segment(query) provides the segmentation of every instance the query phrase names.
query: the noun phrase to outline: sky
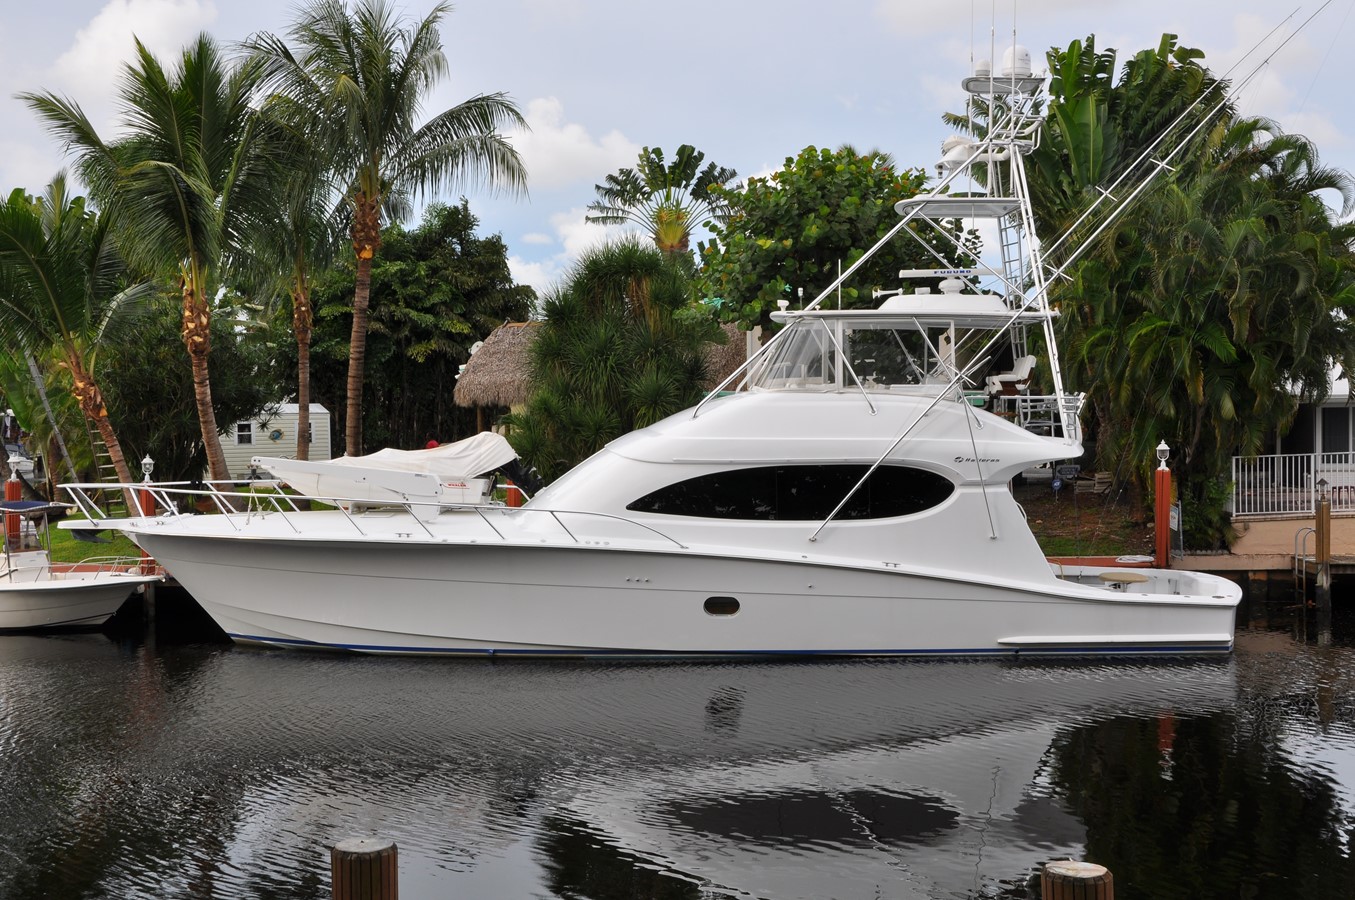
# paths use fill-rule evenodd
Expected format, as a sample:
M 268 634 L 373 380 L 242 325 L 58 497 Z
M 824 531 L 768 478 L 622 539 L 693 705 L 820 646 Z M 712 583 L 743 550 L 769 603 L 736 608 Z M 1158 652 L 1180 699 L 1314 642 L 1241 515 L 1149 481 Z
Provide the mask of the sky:
M 1044 51 L 1094 33 L 1099 48 L 1117 48 L 1122 59 L 1157 45 L 1164 31 L 1205 52 L 1206 65 L 1240 84 L 1234 98 L 1243 114 L 1265 116 L 1314 140 L 1326 164 L 1355 172 L 1355 109 L 1342 78 L 1355 37 L 1355 0 L 1289 6 L 1261 0 L 998 0 L 966 3 L 929 0 L 691 0 L 677 5 L 628 0 L 458 0 L 440 28 L 450 72 L 426 102 L 430 115 L 480 93 L 505 92 L 521 107 L 531 131 L 509 135 L 528 169 L 528 197 L 502 196 L 473 185 L 441 198 L 451 203 L 466 195 L 483 232 L 503 235 L 515 279 L 544 291 L 558 281 L 581 251 L 617 230 L 585 223 L 586 208 L 604 175 L 634 164 L 641 148 L 693 145 L 743 177 L 769 174 L 806 146 L 884 149 L 902 166 L 932 168 L 948 131 L 940 115 L 964 109 L 960 81 L 979 59 L 998 59 L 1014 40 L 1030 49 L 1036 72 L 1045 71 Z M 69 161 L 29 109 L 13 97 L 17 92 L 50 90 L 79 102 L 105 137 L 116 135 L 118 78 L 136 37 L 167 61 L 203 30 L 228 46 L 262 30 L 285 35 L 297 6 L 270 0 L 0 0 L 0 190 L 39 191 Z M 427 16 L 435 0 L 391 0 L 411 18 Z

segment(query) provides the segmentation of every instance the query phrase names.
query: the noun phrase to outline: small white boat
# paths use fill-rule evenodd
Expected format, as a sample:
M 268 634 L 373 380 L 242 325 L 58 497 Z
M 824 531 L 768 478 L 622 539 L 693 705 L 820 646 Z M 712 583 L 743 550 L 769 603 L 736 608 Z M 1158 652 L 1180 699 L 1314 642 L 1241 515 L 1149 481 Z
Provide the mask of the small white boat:
M 824 303 L 860 264 L 853 265 L 804 308 L 772 314 L 784 326 L 739 372 L 696 407 L 615 441 L 515 510 L 487 504 L 472 490 L 450 498 L 439 478 L 358 460 L 350 471 L 269 461 L 272 472 L 333 508 L 300 510 L 281 494 L 216 495 L 217 515 L 180 515 L 180 494 L 203 492 L 189 485 L 136 485 L 153 492 L 164 515 L 105 521 L 80 484 L 67 486 L 94 526 L 120 528 L 163 564 L 232 638 L 240 642 L 378 653 L 542 656 L 1196 654 L 1229 653 L 1241 588 L 1221 576 L 1173 570 L 1059 566 L 1046 561 L 1009 486 L 1026 469 L 1081 457 L 1081 395 L 1065 392 L 1022 161 L 1039 135 L 1042 78 L 967 78 L 966 87 L 1000 115 L 981 141 L 948 144 L 942 180 L 931 193 L 898 202 L 899 223 L 863 260 L 893 238 L 921 240 L 941 267 L 903 271 L 904 288 L 876 293 L 875 309 L 833 309 Z M 986 220 L 998 233 L 1001 264 L 975 265 L 965 239 Z M 971 165 L 984 166 L 989 193 L 959 192 L 958 180 Z M 1032 371 L 1047 374 L 1048 394 L 1031 394 Z
M 41 630 L 97 627 L 107 621 L 134 592 L 143 591 L 146 584 L 163 580 L 163 575 L 145 569 L 145 561 L 134 558 L 97 557 L 70 564 L 52 563 L 48 550 L 37 548 L 10 550 L 6 542 L 0 565 L 0 632 L 24 632 Z M 67 504 L 51 504 L 40 501 L 6 501 L 0 504 L 0 513 L 20 517 L 38 527 L 52 512 L 69 508 Z

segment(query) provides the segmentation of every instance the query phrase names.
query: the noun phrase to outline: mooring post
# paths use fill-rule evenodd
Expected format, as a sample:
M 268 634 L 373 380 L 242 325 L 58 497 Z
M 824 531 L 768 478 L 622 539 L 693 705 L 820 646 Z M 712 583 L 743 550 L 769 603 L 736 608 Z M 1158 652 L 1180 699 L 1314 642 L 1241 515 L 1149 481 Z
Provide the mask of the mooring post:
M 4 516 L 5 532 L 5 538 L 8 547 L 15 550 L 22 549 L 22 537 L 21 516 L 16 513 L 8 513 Z M 18 501 L 22 499 L 21 485 L 17 476 L 17 470 L 12 468 L 9 478 L 4 483 L 4 501 Z
M 151 474 L 154 464 L 148 453 L 142 460 L 143 472 L 143 484 L 148 486 L 136 492 L 137 508 L 141 516 L 149 518 L 154 516 L 156 508 L 155 497 L 149 488 Z M 153 584 L 143 585 L 143 612 L 146 623 L 153 623 L 156 618 L 156 595 Z M 144 548 L 140 553 L 141 560 L 140 570 L 142 574 L 151 574 L 156 565 Z
M 1163 440 L 1157 447 L 1157 455 L 1159 465 L 1154 474 L 1155 544 L 1155 565 L 1160 568 L 1170 568 L 1170 524 L 1172 485 L 1171 473 L 1167 466 L 1169 448 Z
M 394 841 L 377 838 L 355 838 L 341 841 L 332 848 L 331 856 L 332 872 L 332 900 L 398 900 L 398 867 L 397 848 Z
M 1317 570 L 1315 582 L 1315 591 L 1317 610 L 1318 644 L 1324 646 L 1331 644 L 1332 615 L 1331 582 L 1331 503 L 1328 484 L 1323 480 L 1318 480 L 1319 491 L 1316 519 L 1316 558 Z
M 1069 860 L 1048 862 L 1044 867 L 1041 878 L 1041 900 L 1114 900 L 1113 876 L 1105 867 L 1091 863 Z

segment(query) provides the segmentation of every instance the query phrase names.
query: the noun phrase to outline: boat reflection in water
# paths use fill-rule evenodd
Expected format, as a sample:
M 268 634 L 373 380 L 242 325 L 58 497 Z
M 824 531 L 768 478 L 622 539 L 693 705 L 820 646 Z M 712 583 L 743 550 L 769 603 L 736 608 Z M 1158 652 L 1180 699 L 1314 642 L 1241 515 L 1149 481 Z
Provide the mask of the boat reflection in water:
M 885 661 L 755 664 L 500 663 L 340 657 L 197 646 L 124 648 L 100 639 L 1 642 L 0 784 L 7 785 L 0 839 L 14 851 L 0 859 L 0 896 L 328 897 L 328 847 L 343 837 L 378 834 L 400 846 L 402 892 L 408 896 L 579 897 L 1018 897 L 1041 862 L 1070 854 L 1110 864 L 1123 891 L 1127 889 L 1148 862 L 1147 879 L 1188 867 L 1185 833 L 1207 846 L 1217 836 L 1249 849 L 1224 865 L 1270 860 L 1300 840 L 1331 876 L 1350 873 L 1339 839 L 1346 819 L 1330 780 L 1302 771 L 1281 740 L 1285 703 L 1258 702 L 1245 639 L 1235 660 L 1105 664 Z M 1264 797 L 1266 822 L 1233 823 L 1219 810 L 1254 807 Z
M 886 734 L 836 746 L 794 748 L 753 759 L 723 758 L 654 767 L 618 783 L 604 773 L 584 786 L 567 806 L 575 820 L 602 840 L 663 870 L 679 872 L 742 896 L 797 898 L 885 896 L 927 898 L 975 895 L 1022 883 L 1043 860 L 1080 855 L 1088 835 L 1081 821 L 1067 811 L 1049 777 L 1050 756 L 1060 734 L 1075 722 L 1092 723 L 1107 715 L 1191 717 L 1228 705 L 1236 693 L 1227 667 L 1170 667 L 1022 668 L 983 672 L 952 665 L 910 670 L 909 683 L 895 688 L 917 706 L 915 716 L 901 710 Z M 715 695 L 708 707 L 708 719 L 717 730 L 735 716 L 730 695 Z

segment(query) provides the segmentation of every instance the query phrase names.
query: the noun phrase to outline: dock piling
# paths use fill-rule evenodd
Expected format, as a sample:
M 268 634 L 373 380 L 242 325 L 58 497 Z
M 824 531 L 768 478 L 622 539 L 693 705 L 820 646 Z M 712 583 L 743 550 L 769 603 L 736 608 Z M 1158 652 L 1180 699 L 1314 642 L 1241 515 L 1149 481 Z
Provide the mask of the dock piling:
M 1114 900 L 1113 876 L 1105 867 L 1092 863 L 1070 860 L 1060 860 L 1047 863 L 1042 870 L 1041 881 L 1041 900 Z
M 377 838 L 352 838 L 336 843 L 331 852 L 332 884 L 332 900 L 398 900 L 398 864 L 397 847 L 394 841 Z
M 1316 507 L 1316 560 L 1317 570 L 1315 584 L 1317 615 L 1318 645 L 1325 646 L 1331 644 L 1332 617 L 1331 578 L 1331 501 L 1326 482 L 1321 480 L 1319 496 Z

